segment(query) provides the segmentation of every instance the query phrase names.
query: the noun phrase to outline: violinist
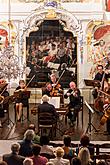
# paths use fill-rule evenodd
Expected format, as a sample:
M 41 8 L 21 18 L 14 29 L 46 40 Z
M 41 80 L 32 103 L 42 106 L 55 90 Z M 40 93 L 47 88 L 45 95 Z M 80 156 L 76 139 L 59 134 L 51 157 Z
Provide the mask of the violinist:
M 50 77 L 51 81 L 50 81 L 52 85 L 52 91 L 51 96 L 62 96 L 63 94 L 63 90 L 58 80 L 57 79 L 55 74 L 51 74 Z
M 70 82 L 69 86 L 71 87 L 69 89 L 64 96 L 64 98 L 68 98 L 68 96 L 70 101 L 69 104 L 69 111 L 67 115 L 70 120 L 70 124 L 73 125 L 76 120 L 77 114 L 78 116 L 78 111 L 80 110 L 81 106 L 81 105 L 80 90 L 77 88 L 75 82 L 71 81 L 73 82 Z
M 49 96 L 50 97 L 51 97 L 52 89 L 52 84 L 49 82 L 47 82 L 45 86 L 42 90 L 42 96 L 45 95 Z
M 0 85 L 4 85 L 6 86 L 2 89 L 1 87 L 0 90 L 0 127 L 2 127 L 2 118 L 4 117 L 4 113 L 5 109 L 7 112 L 9 109 L 9 103 L 5 103 L 4 105 L 4 98 L 8 96 L 9 96 L 9 92 L 7 90 L 7 85 L 9 85 L 5 83 L 7 82 L 3 79 L 0 79 Z
M 19 86 L 17 87 L 15 91 L 15 95 L 17 95 L 16 99 L 15 100 L 15 105 L 17 117 L 17 121 L 21 121 L 21 117 L 23 105 L 26 104 L 27 100 L 28 99 L 23 97 L 23 92 L 26 91 L 26 87 L 25 89 L 26 85 L 24 80 L 20 80 L 19 82 Z

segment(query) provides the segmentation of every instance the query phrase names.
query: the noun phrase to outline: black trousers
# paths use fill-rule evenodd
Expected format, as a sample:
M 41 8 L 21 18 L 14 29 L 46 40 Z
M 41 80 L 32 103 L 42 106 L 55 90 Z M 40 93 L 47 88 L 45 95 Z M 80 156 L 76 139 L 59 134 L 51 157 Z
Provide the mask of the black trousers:
M 107 119 L 106 127 L 107 129 L 108 134 L 110 134 L 110 119 Z
M 67 115 L 70 120 L 72 121 L 70 122 L 75 122 L 76 120 L 77 115 L 78 117 L 78 113 L 81 107 L 81 105 L 76 105 L 72 107 L 70 105 L 69 110 L 69 111 Z

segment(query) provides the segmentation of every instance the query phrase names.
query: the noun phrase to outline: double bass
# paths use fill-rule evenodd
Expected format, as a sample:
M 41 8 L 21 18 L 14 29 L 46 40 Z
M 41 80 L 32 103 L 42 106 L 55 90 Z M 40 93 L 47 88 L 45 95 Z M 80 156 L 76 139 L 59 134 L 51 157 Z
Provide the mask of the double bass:
M 94 109 L 95 107 L 96 111 L 103 112 L 104 108 L 103 108 L 105 103 L 106 97 L 104 96 L 107 96 L 108 89 L 109 87 L 107 81 L 105 81 L 105 71 L 102 78 L 102 81 L 100 83 L 100 88 L 97 87 L 98 96 L 97 97 L 95 100 L 94 105 Z

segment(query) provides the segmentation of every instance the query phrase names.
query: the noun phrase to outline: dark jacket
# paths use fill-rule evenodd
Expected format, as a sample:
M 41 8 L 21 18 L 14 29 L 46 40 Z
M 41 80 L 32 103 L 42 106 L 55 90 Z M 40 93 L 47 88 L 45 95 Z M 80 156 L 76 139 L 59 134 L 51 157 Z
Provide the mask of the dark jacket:
M 24 139 L 23 141 L 19 142 L 20 146 L 19 155 L 21 155 L 25 157 L 29 157 L 33 155 L 32 152 L 32 148 L 33 144 L 32 141 L 31 141 Z
M 11 154 L 7 154 L 3 155 L 3 161 L 7 162 L 8 165 L 23 165 L 23 160 L 24 162 L 25 157 L 18 155 L 14 153 L 9 153 Z
M 50 113 L 52 116 L 53 123 L 55 120 L 55 123 L 58 117 L 58 113 L 56 111 L 54 106 L 53 105 L 46 102 L 42 102 L 44 103 L 38 105 L 38 113 Z M 47 121 L 47 117 L 44 116 L 44 120 L 46 119 Z M 46 121 L 44 121 L 44 122 L 45 122 Z
M 78 88 L 76 92 L 77 92 L 77 97 L 73 96 L 73 94 L 72 94 L 69 96 L 70 104 L 69 102 L 69 107 L 72 108 L 76 107 L 78 104 L 80 107 L 81 103 L 81 101 L 80 92 Z M 64 98 L 68 98 L 67 93 L 71 93 L 74 91 L 71 89 L 70 88 L 64 96 Z

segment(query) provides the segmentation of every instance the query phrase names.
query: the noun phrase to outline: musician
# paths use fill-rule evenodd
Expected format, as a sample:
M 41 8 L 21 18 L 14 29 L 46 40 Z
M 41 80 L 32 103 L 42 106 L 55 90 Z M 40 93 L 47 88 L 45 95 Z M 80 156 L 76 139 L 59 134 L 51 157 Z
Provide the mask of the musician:
M 4 112 L 5 110 L 9 110 L 9 103 L 4 103 L 4 98 L 8 96 L 9 96 L 9 92 L 7 90 L 7 86 L 8 84 L 5 83 L 7 82 L 3 79 L 0 79 L 0 85 L 1 85 L 5 84 L 3 85 L 7 84 L 6 85 L 3 89 L 1 87 L 0 90 L 0 94 L 1 92 L 0 98 L 1 102 L 0 100 L 0 127 L 2 127 L 2 119 L 4 116 Z M 4 91 L 3 92 L 3 90 L 4 90 Z
M 59 96 L 63 95 L 63 90 L 58 80 L 57 79 L 55 74 L 51 74 L 50 77 L 51 80 L 50 81 L 52 85 L 52 92 L 51 96 Z
M 19 82 L 19 86 L 16 88 L 15 93 L 16 94 L 18 95 L 15 100 L 16 111 L 17 117 L 17 121 L 21 121 L 21 117 L 23 105 L 27 103 L 27 98 L 24 98 L 23 96 L 23 92 L 27 91 L 26 90 L 25 86 L 26 87 L 25 81 L 24 80 L 20 80 Z
M 45 86 L 42 90 L 42 96 L 45 95 L 49 96 L 50 97 L 51 97 L 52 91 L 52 84 L 49 82 L 47 82 Z
M 94 80 L 99 80 L 100 81 L 102 85 L 96 86 L 93 90 L 92 94 L 93 94 L 94 99 L 96 99 L 98 95 L 98 90 L 100 89 L 101 90 L 105 89 L 105 93 L 106 91 L 106 86 L 108 85 L 104 85 L 104 79 L 107 83 L 108 81 L 108 77 L 109 79 L 110 74 L 105 71 L 104 73 L 103 68 L 103 66 L 102 65 L 98 65 L 97 70 L 98 68 L 98 72 L 95 76 Z M 107 126 L 106 124 L 107 128 L 107 134 L 110 134 L 110 120 L 108 117 L 107 122 Z M 102 110 L 104 110 L 104 106 L 105 106 L 103 101 Z M 107 66 L 106 65 L 105 69 L 108 69 L 108 65 L 109 65 L 108 63 Z M 99 88 L 103 87 L 102 88 L 102 89 Z M 101 101 L 100 104 L 101 106 Z
M 52 114 L 53 116 L 52 122 L 55 123 L 56 123 L 58 117 L 58 113 L 56 112 L 55 107 L 51 104 L 47 103 L 49 102 L 49 97 L 47 95 L 43 95 L 42 98 L 43 103 L 38 105 L 38 113 L 44 113 L 42 112 L 46 113 L 45 112 Z M 45 124 L 47 124 L 45 121 L 46 119 L 44 115 L 44 121 L 41 121 Z
M 98 88 L 99 90 L 101 86 L 102 90 L 101 88 L 102 91 L 104 87 L 104 81 L 105 79 L 107 83 L 108 79 L 108 74 L 103 71 L 103 66 L 102 65 L 98 65 L 97 67 L 97 71 L 98 71 L 96 75 L 95 76 L 94 80 L 98 80 L 100 83 L 97 82 L 94 84 L 94 88 L 92 93 L 95 100 L 97 98 L 98 94 Z M 102 81 L 103 81 L 103 82 L 102 83 Z
M 64 98 L 68 98 L 68 96 L 70 101 L 69 104 L 69 110 L 68 114 L 67 114 L 69 119 L 70 119 L 72 126 L 76 120 L 77 114 L 78 116 L 78 111 L 80 110 L 81 106 L 80 91 L 76 86 L 75 82 L 71 81 L 69 85 L 70 87 L 66 94 L 65 93 Z
M 103 66 L 102 65 L 98 65 L 97 67 L 97 71 L 98 71 L 96 75 L 95 76 L 94 80 L 99 80 L 101 82 L 103 77 L 104 71 L 103 70 Z

